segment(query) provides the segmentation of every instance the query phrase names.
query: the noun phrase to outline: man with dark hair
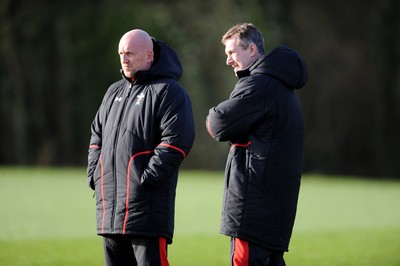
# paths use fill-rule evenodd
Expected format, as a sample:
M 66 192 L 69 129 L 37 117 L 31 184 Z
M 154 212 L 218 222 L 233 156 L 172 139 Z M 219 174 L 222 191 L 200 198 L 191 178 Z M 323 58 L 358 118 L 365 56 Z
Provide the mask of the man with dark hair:
M 231 263 L 235 266 L 260 265 L 284 266 L 283 253 L 288 250 L 296 213 L 303 157 L 304 125 L 302 110 L 294 90 L 302 88 L 307 80 L 307 71 L 303 58 L 295 51 L 285 46 L 279 46 L 266 56 L 264 52 L 264 42 L 261 32 L 251 23 L 242 23 L 231 28 L 222 38 L 227 58 L 226 64 L 232 66 L 235 74 L 239 79 L 229 98 L 209 110 L 206 123 L 209 134 L 218 141 L 229 141 L 231 145 L 226 165 L 221 228 L 221 233 L 231 237 Z
M 135 29 L 124 34 L 120 40 L 118 49 L 122 70 L 122 79 L 111 85 L 107 91 L 92 124 L 88 161 L 88 182 L 91 189 L 95 190 L 97 210 L 97 233 L 103 237 L 106 266 L 115 265 L 164 266 L 168 265 L 167 252 L 167 245 L 173 242 L 175 198 L 179 166 L 191 149 L 194 139 L 194 123 L 190 100 L 185 90 L 178 82 L 182 74 L 182 68 L 176 53 L 166 44 L 149 36 L 145 31 Z

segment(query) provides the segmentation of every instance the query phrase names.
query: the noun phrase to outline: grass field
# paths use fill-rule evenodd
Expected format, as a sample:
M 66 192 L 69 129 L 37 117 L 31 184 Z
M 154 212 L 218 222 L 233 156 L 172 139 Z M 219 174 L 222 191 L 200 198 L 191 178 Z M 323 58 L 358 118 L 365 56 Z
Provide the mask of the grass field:
M 0 266 L 38 265 L 43 266 L 104 265 L 101 238 L 95 235 L 95 211 L 93 194 L 86 185 L 85 169 L 76 169 L 0 168 Z M 400 181 L 382 181 L 341 177 L 337 178 L 305 175 L 303 179 L 296 222 L 289 252 L 285 256 L 288 265 L 299 266 L 333 266 L 400 265 Z M 219 172 L 193 172 L 183 171 L 180 176 L 177 195 L 176 218 L 176 226 L 174 242 L 169 248 L 169 259 L 172 266 L 210 266 L 229 265 L 229 238 L 219 234 L 219 227 L 223 180 L 223 174 Z

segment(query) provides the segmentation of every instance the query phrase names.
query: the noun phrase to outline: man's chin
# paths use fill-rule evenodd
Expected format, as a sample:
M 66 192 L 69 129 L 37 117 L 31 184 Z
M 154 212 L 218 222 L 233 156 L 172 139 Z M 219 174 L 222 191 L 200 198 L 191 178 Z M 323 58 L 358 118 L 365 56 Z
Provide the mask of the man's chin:
M 133 77 L 133 73 L 129 71 L 123 71 L 125 76 L 128 78 L 132 78 Z

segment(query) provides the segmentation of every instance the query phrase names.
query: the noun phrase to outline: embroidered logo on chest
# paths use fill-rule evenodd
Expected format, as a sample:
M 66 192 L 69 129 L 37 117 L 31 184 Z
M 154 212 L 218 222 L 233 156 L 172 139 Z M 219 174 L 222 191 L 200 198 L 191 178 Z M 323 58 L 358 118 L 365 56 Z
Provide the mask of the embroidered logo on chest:
M 135 105 L 137 106 L 141 105 L 142 102 L 144 97 L 145 97 L 144 93 L 143 92 L 139 94 L 136 98 Z

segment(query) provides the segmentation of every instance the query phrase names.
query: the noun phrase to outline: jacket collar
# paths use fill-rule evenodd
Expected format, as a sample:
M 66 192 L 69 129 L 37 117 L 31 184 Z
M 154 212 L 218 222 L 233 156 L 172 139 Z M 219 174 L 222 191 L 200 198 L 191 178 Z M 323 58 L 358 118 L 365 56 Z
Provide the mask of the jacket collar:
M 236 74 L 239 79 L 243 77 L 249 76 L 253 70 L 259 66 L 264 60 L 266 56 L 262 56 L 254 61 L 253 63 L 249 65 L 249 67 L 243 70 L 237 71 Z

